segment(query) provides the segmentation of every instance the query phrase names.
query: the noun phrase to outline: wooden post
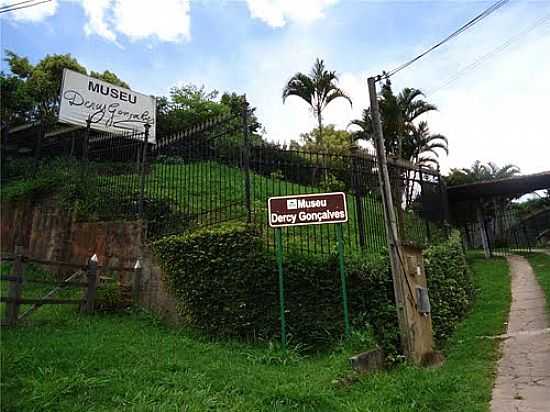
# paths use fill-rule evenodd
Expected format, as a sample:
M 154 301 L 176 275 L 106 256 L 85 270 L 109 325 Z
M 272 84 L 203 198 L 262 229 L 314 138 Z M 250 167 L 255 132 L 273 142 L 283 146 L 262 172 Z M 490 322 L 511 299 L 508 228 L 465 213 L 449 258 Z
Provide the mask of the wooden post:
M 18 245 L 15 248 L 15 257 L 13 265 L 13 275 L 17 279 L 9 283 L 8 298 L 12 300 L 6 304 L 5 321 L 7 325 L 15 326 L 18 316 L 20 304 L 17 300 L 21 299 L 22 291 L 23 274 L 22 251 L 22 246 Z
M 94 309 L 94 304 L 96 292 L 97 284 L 97 267 L 98 259 L 95 253 L 90 259 L 88 263 L 87 272 L 87 281 L 88 285 L 86 291 L 86 295 L 84 304 L 82 308 L 81 312 L 88 313 L 92 313 Z
M 139 298 L 141 289 L 142 279 L 143 270 L 141 261 L 142 260 L 138 259 L 134 267 L 134 271 L 133 294 L 133 301 L 134 305 L 139 303 Z
M 403 281 L 405 278 L 405 270 L 400 256 L 402 256 L 398 228 L 398 222 L 393 202 L 393 196 L 389 173 L 388 172 L 381 118 L 379 110 L 376 89 L 376 79 L 371 76 L 368 80 L 368 84 L 371 112 L 374 127 L 375 143 L 377 158 L 379 183 L 384 211 L 384 217 L 388 249 L 392 273 L 392 277 L 400 335 L 401 347 L 405 355 L 409 357 L 414 346 L 414 336 L 411 336 L 408 322 L 409 316 L 407 312 L 406 297 L 406 292 L 403 288 Z

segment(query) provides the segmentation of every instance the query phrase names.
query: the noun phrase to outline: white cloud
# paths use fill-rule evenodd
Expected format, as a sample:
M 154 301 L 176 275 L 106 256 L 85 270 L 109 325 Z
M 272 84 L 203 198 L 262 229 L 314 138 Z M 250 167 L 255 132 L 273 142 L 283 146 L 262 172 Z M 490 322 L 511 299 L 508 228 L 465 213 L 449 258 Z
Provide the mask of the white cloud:
M 548 131 L 548 97 L 550 93 L 550 38 L 549 33 L 550 8 L 542 5 L 536 8 L 529 4 L 516 3 L 492 18 L 392 78 L 394 90 L 398 91 L 404 87 L 416 87 L 429 92 L 437 89 L 458 72 L 511 38 L 518 39 L 500 53 L 494 54 L 475 70 L 464 71 L 464 75 L 443 89 L 426 97 L 438 106 L 439 111 L 427 117 L 432 132 L 444 134 L 450 140 L 450 153 L 448 157 L 442 154 L 441 161 L 443 172 L 452 167 L 466 167 L 478 159 L 484 162 L 493 161 L 500 165 L 511 163 L 517 164 L 525 174 L 550 169 L 550 135 Z M 316 56 L 329 56 L 334 44 L 323 45 L 312 35 L 291 30 L 278 44 L 257 44 L 245 53 L 248 57 L 243 66 L 253 67 L 246 88 L 252 103 L 258 107 L 258 114 L 267 131 L 267 138 L 272 141 L 287 142 L 316 126 L 315 121 L 304 102 L 297 98 L 289 99 L 283 106 L 280 96 L 283 85 L 295 71 L 308 72 Z M 385 56 L 394 56 L 392 61 L 383 58 L 365 59 L 364 69 L 359 72 L 345 71 L 345 65 L 336 58 L 327 59 L 327 65 L 340 73 L 340 85 L 353 99 L 353 108 L 343 99 L 335 100 L 324 112 L 325 123 L 333 123 L 342 128 L 347 127 L 349 121 L 360 116 L 363 109 L 369 106 L 366 78 L 377 73 L 383 68 L 392 69 L 432 44 L 418 44 L 417 50 L 386 50 Z M 549 20 L 529 33 L 517 37 L 546 14 Z M 369 57 L 369 50 L 365 50 L 364 55 Z M 440 34 L 433 34 L 436 41 Z
M 85 28 L 86 35 L 96 34 L 110 41 L 116 42 L 117 38 L 116 33 L 124 35 L 131 40 L 139 40 L 156 37 L 161 41 L 170 42 L 189 41 L 191 37 L 190 28 L 190 0 L 157 0 L 153 3 L 149 0 L 81 0 L 88 19 Z
M 23 8 L 7 13 L 8 18 L 10 18 L 16 21 L 23 21 L 38 22 L 43 20 L 54 15 L 56 11 L 58 6 L 58 0 L 54 0 L 49 2 L 40 4 L 30 7 Z M 20 3 L 12 0 L 0 0 L 0 6 L 5 6 L 9 4 Z M 6 15 L 3 12 L 2 16 Z
M 96 34 L 110 41 L 116 41 L 116 35 L 109 27 L 106 21 L 106 12 L 111 4 L 112 0 L 83 0 L 82 4 L 88 20 L 84 27 L 86 35 Z
M 307 24 L 324 17 L 324 10 L 335 4 L 339 0 L 247 0 L 249 10 L 252 17 L 260 19 L 271 27 L 284 27 L 288 21 L 292 21 Z

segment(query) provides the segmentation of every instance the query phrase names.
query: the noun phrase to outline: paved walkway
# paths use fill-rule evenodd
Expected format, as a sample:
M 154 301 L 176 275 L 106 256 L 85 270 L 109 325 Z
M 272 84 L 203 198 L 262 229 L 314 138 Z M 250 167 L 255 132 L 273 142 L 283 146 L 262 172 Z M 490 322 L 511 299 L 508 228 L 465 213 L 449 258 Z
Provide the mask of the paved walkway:
M 512 256 L 507 258 L 512 279 L 512 303 L 509 316 L 507 332 L 502 347 L 503 355 L 498 364 L 497 378 L 493 391 L 491 405 L 491 412 L 550 412 L 550 332 L 548 319 L 545 313 L 545 298 L 542 290 L 538 283 L 531 267 L 525 258 L 517 256 Z

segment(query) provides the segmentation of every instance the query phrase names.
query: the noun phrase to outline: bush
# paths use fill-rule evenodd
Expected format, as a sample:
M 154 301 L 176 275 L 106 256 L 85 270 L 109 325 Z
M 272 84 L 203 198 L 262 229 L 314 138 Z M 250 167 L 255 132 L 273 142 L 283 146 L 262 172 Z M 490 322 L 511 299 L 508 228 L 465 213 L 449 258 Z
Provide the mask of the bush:
M 474 291 L 472 276 L 465 258 L 459 232 L 453 231 L 448 240 L 440 244 L 429 247 L 425 253 L 425 260 L 428 284 L 432 309 L 432 319 L 435 339 L 438 344 L 442 344 L 453 332 L 458 322 L 464 318 L 472 302 Z
M 132 297 L 130 288 L 121 285 L 115 281 L 107 281 L 99 284 L 96 290 L 95 310 L 99 312 L 116 312 L 127 308 L 132 305 Z
M 239 224 L 227 224 L 221 226 L 202 229 L 187 234 L 168 236 L 154 243 L 154 247 L 163 264 L 167 279 L 177 298 L 180 312 L 189 324 L 215 336 L 236 337 L 247 339 L 271 339 L 279 336 L 278 274 L 273 250 L 268 249 L 254 226 Z M 344 328 L 337 256 L 307 256 L 287 250 L 284 257 L 286 319 L 288 336 L 293 344 L 322 345 L 331 344 L 341 336 Z M 398 329 L 391 276 L 387 256 L 349 258 L 346 263 L 350 316 L 353 328 L 359 331 L 370 328 L 378 343 L 390 355 L 396 352 L 399 344 Z M 442 343 L 452 333 L 457 323 L 464 317 L 472 300 L 473 290 L 471 275 L 467 267 L 458 233 L 453 233 L 448 241 L 428 248 L 426 252 L 426 265 L 436 343 Z
M 273 250 L 268 250 L 254 227 L 240 224 L 230 224 L 212 228 L 203 229 L 189 234 L 170 236 L 157 241 L 154 246 L 163 264 L 168 281 L 175 293 L 180 306 L 180 312 L 190 325 L 197 327 L 212 335 L 238 337 L 246 339 L 270 339 L 279 335 L 278 274 Z M 341 298 L 340 279 L 336 257 L 305 256 L 287 252 L 284 259 L 285 281 L 285 296 L 287 329 L 291 342 L 318 345 L 329 344 L 341 336 L 344 328 Z M 350 316 L 355 329 L 364 329 L 372 325 L 376 337 L 387 347 L 395 348 L 397 341 L 397 326 L 393 301 L 393 292 L 387 258 L 379 257 L 368 261 L 351 261 L 347 263 Z

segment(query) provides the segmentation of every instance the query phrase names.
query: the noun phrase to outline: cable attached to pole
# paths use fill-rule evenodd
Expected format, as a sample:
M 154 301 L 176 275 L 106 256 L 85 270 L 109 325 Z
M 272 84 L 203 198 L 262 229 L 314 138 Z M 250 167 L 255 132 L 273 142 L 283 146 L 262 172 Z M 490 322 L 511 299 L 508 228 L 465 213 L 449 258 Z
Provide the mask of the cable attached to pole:
M 378 77 L 377 80 L 383 78 L 388 79 L 399 72 L 408 67 L 442 45 L 464 32 L 496 11 L 510 1 L 508 0 L 499 0 L 462 26 L 454 32 L 442 40 L 412 59 L 389 71 Z

